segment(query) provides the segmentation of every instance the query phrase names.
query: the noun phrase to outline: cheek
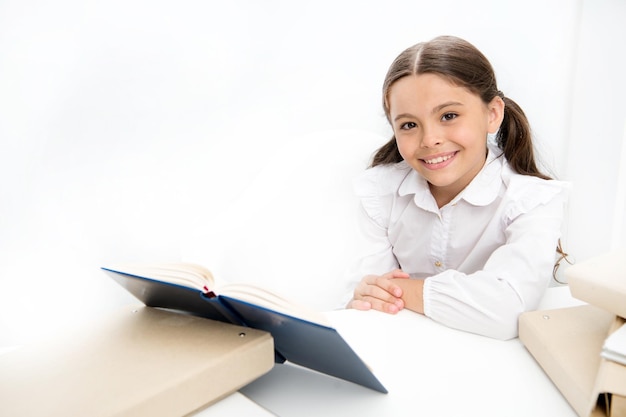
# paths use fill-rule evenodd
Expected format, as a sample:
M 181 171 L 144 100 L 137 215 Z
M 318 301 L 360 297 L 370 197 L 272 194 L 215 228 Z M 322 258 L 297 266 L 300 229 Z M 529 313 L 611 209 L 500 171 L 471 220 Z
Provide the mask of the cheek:
M 450 133 L 452 138 L 453 136 L 454 141 L 465 148 L 472 148 L 480 146 L 486 146 L 487 136 L 487 130 L 482 126 L 473 126 L 469 129 L 455 129 L 455 131 Z
M 405 137 L 401 136 L 399 138 L 396 134 L 396 142 L 399 152 L 404 159 L 407 159 L 408 156 L 413 154 L 415 149 L 415 146 L 413 145 L 413 141 Z

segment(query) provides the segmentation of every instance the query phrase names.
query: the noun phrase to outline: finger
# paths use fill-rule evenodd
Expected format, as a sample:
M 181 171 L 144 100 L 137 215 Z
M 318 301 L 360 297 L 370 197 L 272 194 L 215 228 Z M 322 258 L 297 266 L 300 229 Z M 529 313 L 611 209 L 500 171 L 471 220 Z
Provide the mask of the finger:
M 363 300 L 361 300 L 353 299 L 350 303 L 349 308 L 352 308 L 358 310 L 370 310 L 372 307 L 371 303 L 367 301 Z
M 362 284 L 361 288 L 355 292 L 354 299 L 368 302 L 371 308 L 390 313 L 395 313 L 404 308 L 404 301 L 400 298 L 394 296 L 379 286 L 373 285 Z M 394 286 L 395 287 L 400 291 L 400 287 Z
M 376 310 L 391 314 L 395 314 L 402 309 L 393 304 L 383 302 L 379 300 L 375 300 L 371 302 L 363 300 L 358 300 L 354 299 L 349 303 L 348 308 L 365 311 L 373 309 Z
M 399 299 L 403 295 L 403 291 L 401 287 L 396 284 L 392 281 L 394 279 L 391 272 L 380 277 L 376 281 L 375 286 L 390 295 L 385 297 L 380 297 L 384 300 L 388 302 L 395 302 L 395 299 Z
M 372 285 L 362 281 L 357 287 L 355 291 L 355 299 L 362 299 L 367 298 L 378 299 L 390 303 L 395 303 L 398 297 L 401 296 L 401 288 L 395 284 L 392 284 L 387 278 L 377 277 Z
M 380 311 L 391 314 L 395 314 L 399 312 L 403 307 L 403 301 L 398 299 L 396 303 L 391 303 L 383 301 L 379 299 L 372 299 L 369 303 L 372 309 Z

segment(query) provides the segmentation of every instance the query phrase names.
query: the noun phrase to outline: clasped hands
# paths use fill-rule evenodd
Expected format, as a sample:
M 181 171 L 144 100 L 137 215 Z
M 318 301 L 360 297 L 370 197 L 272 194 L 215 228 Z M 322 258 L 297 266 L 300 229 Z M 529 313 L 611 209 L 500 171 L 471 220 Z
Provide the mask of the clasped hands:
M 403 309 L 406 308 L 423 314 L 423 289 L 424 279 L 411 279 L 408 274 L 399 269 L 396 269 L 382 275 L 369 275 L 364 277 L 355 288 L 353 298 L 346 307 L 361 310 L 368 310 L 373 309 L 392 314 L 396 314 Z

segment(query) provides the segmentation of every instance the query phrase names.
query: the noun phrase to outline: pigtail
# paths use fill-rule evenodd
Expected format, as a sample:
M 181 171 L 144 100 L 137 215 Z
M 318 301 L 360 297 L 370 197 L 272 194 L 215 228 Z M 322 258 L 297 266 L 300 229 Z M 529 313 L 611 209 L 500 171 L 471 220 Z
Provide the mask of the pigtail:
M 527 117 L 521 108 L 511 99 L 498 92 L 498 94 L 504 101 L 505 105 L 503 121 L 501 125 L 496 139 L 499 148 L 503 150 L 506 159 L 511 167 L 517 172 L 521 174 L 535 176 L 544 179 L 551 179 L 538 169 L 535 159 L 530 126 Z
M 393 137 L 384 145 L 375 152 L 372 162 L 371 161 L 370 167 L 374 167 L 378 165 L 394 164 L 402 161 L 403 159 L 398 149 L 395 136 L 391 136 Z
M 499 90 L 498 95 L 504 100 L 505 104 L 504 117 L 496 139 L 499 148 L 503 150 L 506 159 L 510 166 L 517 172 L 524 175 L 529 175 L 541 178 L 547 180 L 551 178 L 540 172 L 535 162 L 530 125 L 522 109 L 511 99 L 505 97 Z M 564 251 L 560 239 L 557 244 L 556 251 L 559 256 L 553 267 L 553 278 L 557 283 L 562 283 L 557 277 L 557 272 L 563 260 L 571 264 L 568 258 L 568 254 Z

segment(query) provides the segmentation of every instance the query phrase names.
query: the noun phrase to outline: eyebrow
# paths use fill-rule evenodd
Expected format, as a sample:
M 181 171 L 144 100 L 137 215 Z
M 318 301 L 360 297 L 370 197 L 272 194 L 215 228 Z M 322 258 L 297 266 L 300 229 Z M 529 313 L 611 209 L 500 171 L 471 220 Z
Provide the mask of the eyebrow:
M 458 105 L 462 106 L 464 104 L 460 102 L 450 101 L 439 105 L 434 108 L 433 109 L 431 113 L 436 113 L 447 107 L 452 106 Z
M 432 109 L 431 114 L 437 113 L 438 112 L 447 107 L 452 106 L 460 105 L 461 107 L 464 103 L 453 101 L 449 101 L 436 106 Z M 398 121 L 399 119 L 406 118 L 414 118 L 415 116 L 409 113 L 404 113 L 397 115 L 394 119 L 394 121 Z

